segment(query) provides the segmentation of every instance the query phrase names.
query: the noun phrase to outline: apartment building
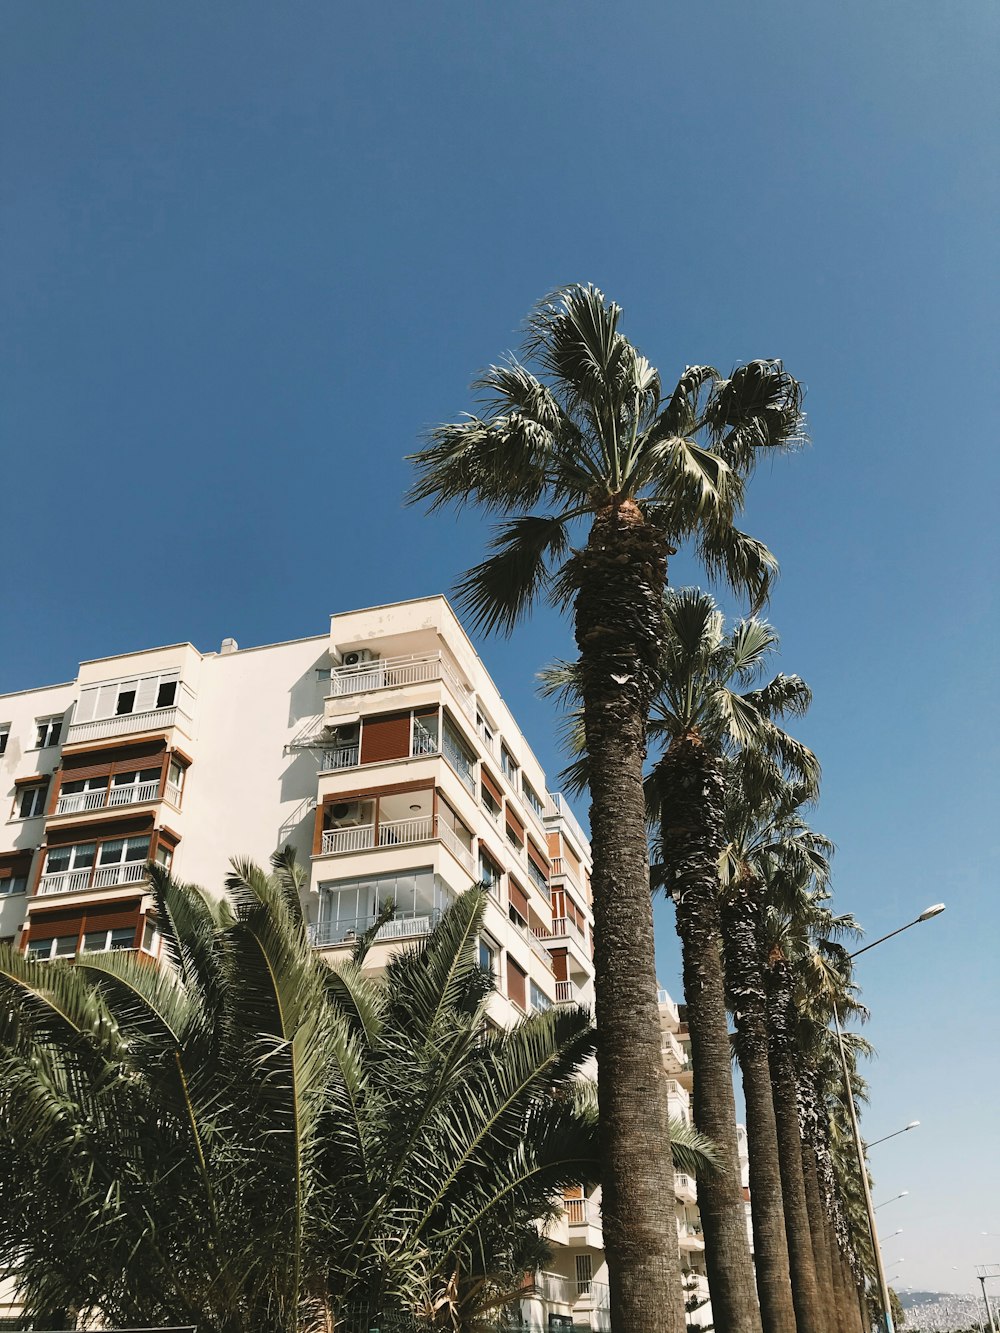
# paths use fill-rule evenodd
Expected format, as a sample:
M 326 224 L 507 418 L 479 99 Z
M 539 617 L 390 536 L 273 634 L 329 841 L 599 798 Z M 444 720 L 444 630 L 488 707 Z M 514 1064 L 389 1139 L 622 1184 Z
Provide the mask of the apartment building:
M 265 862 L 276 848 L 291 845 L 310 872 L 304 904 L 314 947 L 334 963 L 372 923 L 387 898 L 396 902 L 395 918 L 382 928 L 366 964 L 377 970 L 400 943 L 424 936 L 455 897 L 482 880 L 489 890 L 479 955 L 497 979 L 490 1015 L 498 1024 L 561 1003 L 593 1004 L 589 843 L 563 796 L 547 791 L 546 776 L 445 598 L 437 596 L 331 616 L 329 633 L 243 651 L 231 638 L 210 654 L 184 643 L 82 663 L 74 682 L 0 696 L 0 798 L 8 803 L 0 831 L 0 936 L 40 959 L 71 958 L 81 951 L 126 948 L 158 953 L 158 935 L 143 877 L 149 858 L 169 867 L 180 879 L 220 887 L 233 854 Z M 537 1329 L 573 1323 L 608 1328 L 607 1289 L 597 1194 L 564 1199 L 564 1215 L 551 1231 L 552 1259 L 523 1301 L 522 1320 Z M 693 1181 L 677 1176 L 679 1220 L 693 1202 Z M 677 1109 L 686 1111 L 678 1059 Z

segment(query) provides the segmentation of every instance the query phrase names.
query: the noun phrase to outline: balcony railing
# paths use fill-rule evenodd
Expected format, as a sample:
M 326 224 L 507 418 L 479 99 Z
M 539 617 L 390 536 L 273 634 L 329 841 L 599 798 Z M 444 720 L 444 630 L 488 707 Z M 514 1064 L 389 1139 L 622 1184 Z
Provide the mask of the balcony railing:
M 475 873 L 472 853 L 461 841 L 452 829 L 437 816 L 419 816 L 401 820 L 381 821 L 376 828 L 375 823 L 338 828 L 324 831 L 322 841 L 322 855 L 344 855 L 363 851 L 437 840 L 441 841 L 471 874 Z
M 375 925 L 376 919 L 373 915 L 334 922 L 322 922 L 309 928 L 310 941 L 316 947 L 329 947 L 352 944 L 361 936 Z M 409 939 L 429 934 L 440 918 L 440 910 L 429 909 L 396 916 L 380 928 L 375 937 L 377 941 Z
M 557 1004 L 565 1004 L 586 1005 L 586 1000 L 581 989 L 570 980 L 562 981 L 556 980 L 555 985 L 555 998 Z
M 475 771 L 474 764 L 455 741 L 450 736 L 446 730 L 442 742 L 442 752 L 447 762 L 469 791 L 474 796 L 476 792 Z
M 89 889 L 99 889 L 140 882 L 146 878 L 147 866 L 145 860 L 111 865 L 58 872 L 42 875 L 38 891 L 39 895 L 61 894 Z
M 566 800 L 561 793 L 550 793 L 545 809 L 545 815 L 546 819 L 557 818 L 563 820 L 581 850 L 585 850 L 589 845 L 589 841 L 571 810 Z
M 439 652 L 386 658 L 332 669 L 330 681 L 330 697 L 345 697 L 378 690 L 398 688 L 440 679 L 447 679 L 457 703 L 475 723 L 475 707 L 468 693 L 452 667 Z
M 321 771 L 333 771 L 357 767 L 359 763 L 359 747 L 355 745 L 327 749 L 322 752 Z
M 180 701 L 172 706 L 71 724 L 66 732 L 65 743 L 70 744 L 169 728 L 178 726 L 190 735 L 194 695 L 181 681 L 178 694 Z
M 556 937 L 568 936 L 579 940 L 586 946 L 586 935 L 579 925 L 570 917 L 555 917 L 553 921 L 551 936 Z
M 667 990 L 660 988 L 657 992 L 658 1007 L 666 1008 L 675 1022 L 679 1024 L 679 1013 L 677 1005 L 672 998 Z
M 569 1225 L 586 1225 L 590 1219 L 590 1201 L 585 1198 L 563 1198 L 563 1206 Z
M 86 791 L 60 794 L 55 813 L 59 815 L 76 813 L 110 807 L 120 807 L 160 799 L 160 781 L 156 779 L 148 782 L 124 784 Z M 169 786 L 167 791 L 176 793 L 176 797 L 171 797 L 177 805 L 179 801 L 179 788 Z
M 550 887 L 546 877 L 530 857 L 526 857 L 525 860 L 528 876 L 548 899 L 550 896 Z

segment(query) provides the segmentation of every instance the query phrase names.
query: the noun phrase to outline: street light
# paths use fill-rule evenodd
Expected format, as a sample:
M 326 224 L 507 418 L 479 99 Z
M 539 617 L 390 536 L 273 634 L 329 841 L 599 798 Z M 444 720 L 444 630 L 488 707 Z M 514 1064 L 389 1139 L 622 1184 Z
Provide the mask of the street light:
M 902 1134 L 920 1126 L 920 1120 L 914 1120 L 901 1129 L 872 1142 L 867 1143 L 866 1147 L 869 1149 L 892 1138 Z
M 877 1211 L 895 1200 L 908 1196 L 909 1190 L 905 1190 L 879 1205 L 875 1206 L 875 1211 Z
M 902 1233 L 902 1228 L 899 1228 L 894 1232 L 885 1237 L 881 1243 L 883 1244 L 887 1241 Z
M 875 1214 L 869 1185 L 864 1143 L 861 1137 L 854 1100 L 853 1087 L 839 1019 L 838 1006 L 834 1003 L 834 1019 L 852 1129 L 869 1226 L 873 1255 L 882 1307 L 884 1333 L 895 1333 L 891 1310 L 889 1292 L 879 1244 Z M 881 937 L 850 955 L 852 959 L 915 925 L 935 917 L 945 910 L 945 904 L 936 904 L 927 908 L 914 920 Z

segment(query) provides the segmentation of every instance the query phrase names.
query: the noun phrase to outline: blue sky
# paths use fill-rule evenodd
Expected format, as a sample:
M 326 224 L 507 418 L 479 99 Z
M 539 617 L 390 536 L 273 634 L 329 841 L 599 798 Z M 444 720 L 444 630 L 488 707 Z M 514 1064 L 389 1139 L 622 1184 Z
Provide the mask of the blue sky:
M 874 1151 L 879 1197 L 910 1191 L 891 1211 L 901 1284 L 971 1290 L 973 1263 L 1000 1258 L 979 1233 L 1000 1230 L 997 828 L 997 415 L 990 380 L 997 357 L 998 10 L 990 0 L 680 5 L 506 0 L 504 4 L 147 3 L 8 0 L 0 17 L 3 525 L 6 549 L 0 691 L 72 677 L 79 659 L 186 638 L 209 650 L 230 634 L 246 645 L 322 632 L 330 611 L 444 590 L 483 547 L 482 523 L 403 510 L 407 454 L 428 425 L 465 410 L 472 373 L 513 346 L 530 305 L 558 283 L 593 280 L 625 307 L 625 329 L 669 379 L 687 364 L 779 355 L 805 384 L 813 446 L 758 473 L 746 524 L 776 550 L 784 571 L 769 612 L 783 639 L 782 666 L 812 683 L 816 704 L 800 730 L 823 758 L 826 789 L 815 823 L 837 842 L 837 899 L 877 936 L 941 899 L 949 911 L 858 963 L 880 1057 L 870 1070 L 869 1138 L 920 1118 L 922 1128 Z M 533 694 L 535 670 L 571 647 L 566 626 L 544 610 L 510 640 L 481 646 L 489 665 L 550 770 L 559 766 L 551 713 Z M 658 909 L 662 981 L 679 989 L 672 914 Z M 699 577 L 683 554 L 672 563 L 677 584 Z

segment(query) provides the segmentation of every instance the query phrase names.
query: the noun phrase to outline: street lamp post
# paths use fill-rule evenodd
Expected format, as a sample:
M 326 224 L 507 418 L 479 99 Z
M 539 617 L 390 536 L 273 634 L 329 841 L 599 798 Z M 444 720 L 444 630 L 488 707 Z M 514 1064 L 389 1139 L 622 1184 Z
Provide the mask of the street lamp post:
M 901 1129 L 894 1132 L 879 1139 L 866 1144 L 866 1148 L 869 1149 L 888 1140 L 920 1126 L 920 1121 L 915 1119 Z
M 834 1003 L 834 1019 L 841 1064 L 845 1082 L 846 1097 L 858 1161 L 859 1171 L 869 1226 L 873 1256 L 882 1308 L 884 1333 L 895 1333 L 887 1280 L 879 1244 L 875 1214 L 869 1184 L 864 1142 L 861 1137 L 856 1112 L 852 1082 L 839 1017 L 838 1006 Z M 909 928 L 932 918 L 945 910 L 944 904 L 935 904 L 925 910 L 914 920 L 881 937 L 850 955 L 853 959 Z
M 890 1203 L 904 1197 L 908 1196 L 909 1190 L 905 1190 L 894 1196 L 875 1207 L 875 1212 L 886 1206 Z

